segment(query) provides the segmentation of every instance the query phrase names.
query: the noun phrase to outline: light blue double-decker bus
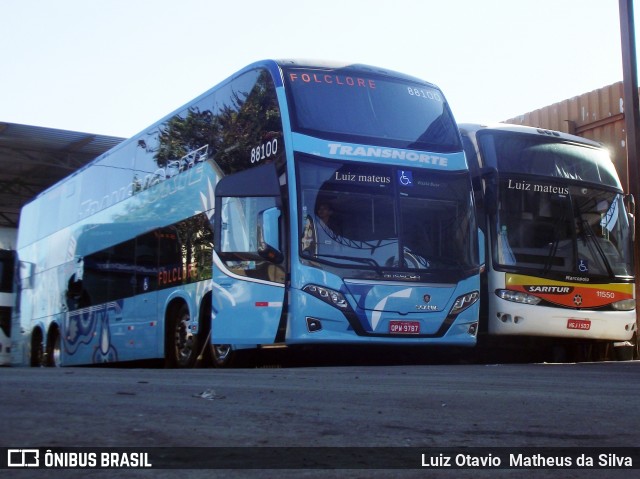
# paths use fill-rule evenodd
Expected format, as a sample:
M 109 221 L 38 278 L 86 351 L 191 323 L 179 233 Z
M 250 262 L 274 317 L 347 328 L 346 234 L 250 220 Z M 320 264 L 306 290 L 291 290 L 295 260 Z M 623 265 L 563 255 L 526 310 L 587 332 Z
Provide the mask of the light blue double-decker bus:
M 231 366 L 243 351 L 276 345 L 316 344 L 475 345 L 477 332 L 481 240 L 476 223 L 470 177 L 457 126 L 442 93 L 436 86 L 412 77 L 374 67 L 271 60 L 252 64 L 141 133 L 129 139 L 40 195 L 23 209 L 18 237 L 19 289 L 14 319 L 13 364 L 70 365 L 163 358 L 168 366 L 190 367 L 206 352 L 217 366 Z

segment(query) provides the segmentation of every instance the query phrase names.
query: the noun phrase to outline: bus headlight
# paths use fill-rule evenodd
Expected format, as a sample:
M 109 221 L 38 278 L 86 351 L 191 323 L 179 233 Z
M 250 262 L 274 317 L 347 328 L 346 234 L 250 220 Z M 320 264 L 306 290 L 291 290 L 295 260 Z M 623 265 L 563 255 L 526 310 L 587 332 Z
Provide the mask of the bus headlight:
M 634 299 L 624 299 L 626 300 L 622 300 L 612 303 L 611 305 L 614 310 L 621 311 L 630 311 L 636 308 L 636 300 Z
M 457 298 L 450 312 L 451 315 L 456 315 L 473 305 L 479 298 L 479 291 L 473 291 Z
M 314 285 L 306 285 L 302 290 L 325 302 L 331 305 L 340 309 L 345 310 L 349 308 L 349 304 L 343 294 L 339 292 L 325 287 Z
M 504 300 L 505 300 L 522 304 L 533 305 L 538 304 L 541 300 L 541 298 L 521 292 L 514 291 L 510 290 L 499 289 L 495 291 L 497 296 Z

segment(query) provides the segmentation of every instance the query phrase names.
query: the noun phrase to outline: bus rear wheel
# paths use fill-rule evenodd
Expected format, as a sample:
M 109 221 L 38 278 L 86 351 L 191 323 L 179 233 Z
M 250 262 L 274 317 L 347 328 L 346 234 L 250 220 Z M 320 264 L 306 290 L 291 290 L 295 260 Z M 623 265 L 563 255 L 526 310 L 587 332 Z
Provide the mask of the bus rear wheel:
M 40 330 L 35 330 L 32 336 L 31 342 L 30 363 L 30 367 L 40 367 L 44 366 L 44 354 L 43 339 Z
M 61 367 L 61 338 L 58 330 L 54 329 L 49 333 L 49 337 L 47 342 L 46 359 L 46 366 L 51 367 Z
M 193 367 L 197 359 L 198 351 L 197 342 L 197 336 L 191 332 L 189 327 L 190 321 L 190 315 L 188 305 L 182 304 L 179 308 L 175 308 L 169 315 L 167 345 L 167 366 L 181 368 L 189 368 Z

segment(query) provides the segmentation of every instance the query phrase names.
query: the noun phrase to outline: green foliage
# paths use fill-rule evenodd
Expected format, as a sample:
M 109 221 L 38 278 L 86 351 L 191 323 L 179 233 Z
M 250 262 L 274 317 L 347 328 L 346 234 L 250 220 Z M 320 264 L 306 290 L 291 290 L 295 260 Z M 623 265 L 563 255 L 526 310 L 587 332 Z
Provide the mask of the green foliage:
M 208 146 L 209 158 L 216 162 L 226 175 L 246 168 L 251 156 L 251 149 L 269 140 L 282 136 L 281 117 L 276 95 L 267 72 L 262 72 L 250 92 L 233 90 L 231 95 L 221 104 L 208 106 L 207 110 L 194 105 L 181 114 L 175 115 L 160 128 L 158 147 L 154 157 L 158 167 L 165 167 L 172 161 L 179 160 L 194 151 L 204 146 Z

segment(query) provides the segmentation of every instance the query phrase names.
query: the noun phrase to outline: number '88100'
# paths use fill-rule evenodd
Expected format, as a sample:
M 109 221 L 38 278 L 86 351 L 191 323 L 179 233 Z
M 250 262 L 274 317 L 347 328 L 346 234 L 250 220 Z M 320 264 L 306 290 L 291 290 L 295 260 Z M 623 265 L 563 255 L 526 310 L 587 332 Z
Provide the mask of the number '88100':
M 277 154 L 278 150 L 278 142 L 277 137 L 256 147 L 251 149 L 251 155 L 250 160 L 252 164 L 259 162 Z

